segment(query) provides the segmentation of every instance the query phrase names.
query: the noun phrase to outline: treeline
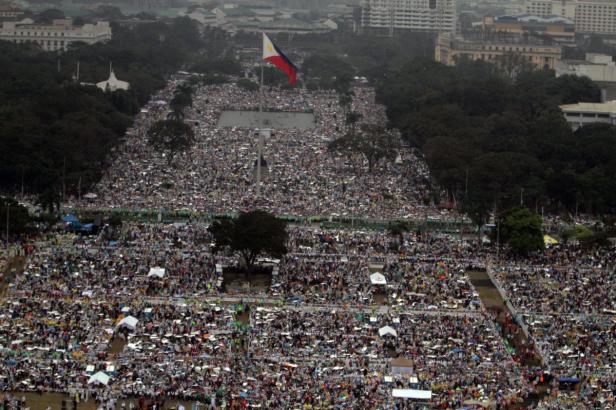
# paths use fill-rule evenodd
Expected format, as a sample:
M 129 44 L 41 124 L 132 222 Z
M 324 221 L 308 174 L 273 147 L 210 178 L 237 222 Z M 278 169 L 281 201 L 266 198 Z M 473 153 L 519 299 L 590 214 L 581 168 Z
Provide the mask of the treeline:
M 169 74 L 193 63 L 204 41 L 195 24 L 189 18 L 178 18 L 167 23 L 159 22 L 138 24 L 133 29 L 113 24 L 113 38 L 109 43 L 77 46 L 60 55 L 43 51 L 34 45 L 21 45 L 0 41 L 0 118 L 0 191 L 11 194 L 24 193 L 37 195 L 44 207 L 50 208 L 58 204 L 63 194 L 77 194 L 79 190 L 83 193 L 100 178 L 102 170 L 107 166 L 108 156 L 114 146 L 119 144 L 132 117 L 157 89 L 163 87 Z M 106 93 L 93 86 L 80 86 L 79 82 L 94 83 L 108 79 L 110 62 L 119 79 L 130 82 L 130 90 Z M 79 61 L 79 81 L 77 81 L 77 61 Z
M 520 203 L 536 210 L 603 213 L 616 211 L 616 128 L 602 125 L 581 128 L 574 134 L 564 118 L 558 104 L 600 101 L 600 90 L 588 78 L 567 76 L 555 78 L 552 71 L 523 70 L 513 79 L 486 62 L 463 61 L 456 67 L 448 67 L 435 62 L 416 60 L 386 74 L 378 87 L 378 97 L 387 107 L 391 124 L 399 128 L 408 142 L 423 152 L 438 186 L 447 191 L 447 198 L 438 198 L 440 190 L 435 190 L 435 200 L 454 202 L 480 224 L 494 209 L 499 213 Z

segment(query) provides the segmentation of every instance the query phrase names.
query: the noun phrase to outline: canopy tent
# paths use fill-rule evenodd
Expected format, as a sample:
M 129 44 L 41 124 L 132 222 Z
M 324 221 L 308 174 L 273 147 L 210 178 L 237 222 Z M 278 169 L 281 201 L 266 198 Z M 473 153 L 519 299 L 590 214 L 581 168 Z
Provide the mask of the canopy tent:
M 432 396 L 432 392 L 429 390 L 402 389 L 401 389 L 393 389 L 392 394 L 393 397 L 405 398 L 409 399 L 420 400 L 430 400 Z
M 147 276 L 150 277 L 151 277 L 155 276 L 159 278 L 163 278 L 165 274 L 165 268 L 157 267 L 151 267 Z
M 131 330 L 135 330 L 136 326 L 138 322 L 138 319 L 132 316 L 128 316 L 124 318 L 117 324 L 117 327 L 126 327 L 130 329 Z
M 559 243 L 557 240 L 549 235 L 545 234 L 543 237 L 544 244 L 547 246 L 550 245 L 555 245 Z
M 397 337 L 397 332 L 392 327 L 388 326 L 383 326 L 385 327 L 380 328 L 378 332 L 381 337 L 385 336 L 385 335 L 389 334 L 395 337 Z
M 103 372 L 100 372 L 100 371 L 90 377 L 88 381 L 88 384 L 101 384 L 107 386 L 109 382 L 110 378 L 108 375 Z
M 371 284 L 378 285 L 384 285 L 388 282 L 387 281 L 384 275 L 378 272 L 376 272 L 372 274 L 371 273 L 370 278 Z

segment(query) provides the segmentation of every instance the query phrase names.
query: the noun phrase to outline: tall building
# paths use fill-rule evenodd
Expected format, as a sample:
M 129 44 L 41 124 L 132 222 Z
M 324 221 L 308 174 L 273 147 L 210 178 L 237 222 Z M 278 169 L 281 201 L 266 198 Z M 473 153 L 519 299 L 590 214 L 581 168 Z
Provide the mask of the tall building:
M 590 33 L 616 35 L 616 0 L 577 0 L 575 15 L 576 31 L 582 33 Z
M 526 13 L 543 17 L 556 16 L 560 16 L 571 20 L 575 20 L 575 0 L 528 0 L 526 3 Z
M 456 28 L 456 0 L 363 0 L 361 7 L 361 29 L 382 31 L 391 34 L 398 30 L 433 32 L 454 32 Z
M 108 22 L 100 21 L 94 24 L 85 24 L 82 26 L 74 26 L 71 19 L 65 19 L 53 20 L 51 25 L 35 24 L 31 19 L 27 19 L 20 22 L 10 21 L 3 22 L 0 31 L 0 40 L 10 41 L 17 43 L 36 43 L 43 49 L 47 51 L 59 51 L 66 50 L 71 43 L 76 42 L 82 42 L 88 44 L 110 40 L 112 35 L 111 28 Z
M 555 16 L 560 16 L 574 21 L 576 33 L 588 33 L 612 35 L 616 34 L 616 0 L 527 0 L 526 7 L 527 13 L 544 17 Z
M 437 39 L 435 50 L 435 60 L 447 65 L 455 65 L 459 59 L 466 58 L 472 60 L 480 60 L 497 64 L 504 64 L 509 55 L 517 55 L 539 68 L 554 68 L 556 62 L 560 60 L 562 55 L 562 50 L 561 46 L 547 45 L 519 36 L 505 36 L 495 35 L 482 38 L 465 38 L 458 36 L 453 36 L 449 33 L 440 33 Z

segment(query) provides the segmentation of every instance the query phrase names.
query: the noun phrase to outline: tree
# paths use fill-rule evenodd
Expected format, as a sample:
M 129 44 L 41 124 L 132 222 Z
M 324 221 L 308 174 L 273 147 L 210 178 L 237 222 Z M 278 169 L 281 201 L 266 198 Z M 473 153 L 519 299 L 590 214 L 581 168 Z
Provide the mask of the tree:
M 352 92 L 344 92 L 346 93 L 341 93 L 339 96 L 339 103 L 345 112 L 348 112 L 352 103 L 352 96 L 353 96 Z
M 26 208 L 18 203 L 16 200 L 6 197 L 0 197 L 0 233 L 3 237 L 7 230 L 7 207 L 8 205 L 9 227 L 9 235 L 20 234 L 30 232 L 33 228 L 31 224 L 32 220 Z
M 176 119 L 158 120 L 148 131 L 148 137 L 149 143 L 156 151 L 165 153 L 169 165 L 171 164 L 175 155 L 190 148 L 194 141 L 194 133 L 191 127 L 182 121 Z
M 354 111 L 352 111 L 347 113 L 345 120 L 345 124 L 351 127 L 351 133 L 355 133 L 356 128 L 356 124 L 358 123 L 362 116 L 360 112 Z
M 184 110 L 187 108 L 192 106 L 193 102 L 192 95 L 194 91 L 189 85 L 181 85 L 176 91 L 172 99 L 169 104 L 172 111 L 172 118 L 177 120 L 184 119 Z
M 514 252 L 521 254 L 527 254 L 531 252 L 544 249 L 544 245 L 542 229 L 542 221 L 540 215 L 524 207 L 517 207 L 508 211 L 498 223 L 501 224 L 500 232 L 503 242 L 507 243 Z
M 348 154 L 361 154 L 368 162 L 369 172 L 373 171 L 380 160 L 384 159 L 395 160 L 399 147 L 399 142 L 397 137 L 391 132 L 380 126 L 372 124 L 363 124 L 359 133 L 348 133 L 341 137 L 333 141 L 329 145 L 329 150 L 341 152 Z
M 208 229 L 213 236 L 215 244 L 214 252 L 226 249 L 240 254 L 249 271 L 251 271 L 258 256 L 267 255 L 279 258 L 286 254 L 287 250 L 286 245 L 288 238 L 286 227 L 286 222 L 265 211 L 256 210 L 248 212 L 241 213 L 236 220 L 216 220 Z

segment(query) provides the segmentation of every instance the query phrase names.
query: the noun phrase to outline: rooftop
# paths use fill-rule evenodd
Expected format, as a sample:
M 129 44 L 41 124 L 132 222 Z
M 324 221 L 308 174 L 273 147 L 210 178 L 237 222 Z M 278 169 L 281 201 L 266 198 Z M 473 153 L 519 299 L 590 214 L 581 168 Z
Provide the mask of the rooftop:
M 600 113 L 605 113 L 616 114 L 616 101 L 609 101 L 605 103 L 588 103 L 584 102 L 575 104 L 571 104 L 563 105 L 559 106 L 562 111 L 577 112 Z

